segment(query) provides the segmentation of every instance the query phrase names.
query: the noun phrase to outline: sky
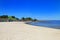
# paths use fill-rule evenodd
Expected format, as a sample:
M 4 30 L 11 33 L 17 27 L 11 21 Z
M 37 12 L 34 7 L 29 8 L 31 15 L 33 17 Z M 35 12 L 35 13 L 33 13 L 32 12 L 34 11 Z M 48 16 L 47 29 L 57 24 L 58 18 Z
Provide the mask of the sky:
M 0 15 L 4 15 L 15 16 L 19 18 L 24 17 L 30 17 L 35 18 L 41 20 L 60 20 L 60 0 L 0 0 Z

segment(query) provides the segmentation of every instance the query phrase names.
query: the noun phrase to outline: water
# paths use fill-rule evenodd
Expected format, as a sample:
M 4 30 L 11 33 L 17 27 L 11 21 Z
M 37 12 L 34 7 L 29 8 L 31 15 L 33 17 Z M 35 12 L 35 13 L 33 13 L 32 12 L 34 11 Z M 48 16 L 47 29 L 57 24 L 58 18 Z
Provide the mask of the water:
M 52 28 L 60 29 L 60 20 L 48 20 L 48 21 L 36 22 L 30 22 L 27 24 L 38 26 L 40 26 Z

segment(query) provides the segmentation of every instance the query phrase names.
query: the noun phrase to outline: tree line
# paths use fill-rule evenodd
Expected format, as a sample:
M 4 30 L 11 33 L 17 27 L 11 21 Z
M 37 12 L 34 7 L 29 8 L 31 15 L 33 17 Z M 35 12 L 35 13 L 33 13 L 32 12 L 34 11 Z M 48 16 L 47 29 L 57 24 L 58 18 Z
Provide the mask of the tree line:
M 39 21 L 36 19 L 34 19 L 30 17 L 25 17 L 27 18 L 24 17 L 20 18 L 20 19 L 14 16 L 13 16 L 4 15 L 0 16 L 0 18 L 7 19 L 10 21 L 17 21 L 15 20 L 20 21 Z

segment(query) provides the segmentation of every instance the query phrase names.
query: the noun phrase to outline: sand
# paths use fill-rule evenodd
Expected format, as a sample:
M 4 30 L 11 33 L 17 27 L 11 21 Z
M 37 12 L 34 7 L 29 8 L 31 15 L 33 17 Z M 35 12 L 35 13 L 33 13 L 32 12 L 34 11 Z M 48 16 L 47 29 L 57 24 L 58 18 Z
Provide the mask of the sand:
M 0 22 L 0 40 L 60 40 L 60 29 L 55 29 L 51 28 L 43 27 L 34 26 L 26 24 L 23 22 Z

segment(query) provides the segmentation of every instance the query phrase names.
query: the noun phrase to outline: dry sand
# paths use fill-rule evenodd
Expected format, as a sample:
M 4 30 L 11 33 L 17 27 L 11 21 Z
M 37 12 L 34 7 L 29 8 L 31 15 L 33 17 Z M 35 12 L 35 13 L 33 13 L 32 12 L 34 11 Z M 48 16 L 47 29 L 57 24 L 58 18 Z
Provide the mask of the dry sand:
M 0 22 L 0 40 L 60 40 L 60 30 L 59 29 L 55 29 L 43 27 L 39 27 L 26 24 L 23 22 Z

